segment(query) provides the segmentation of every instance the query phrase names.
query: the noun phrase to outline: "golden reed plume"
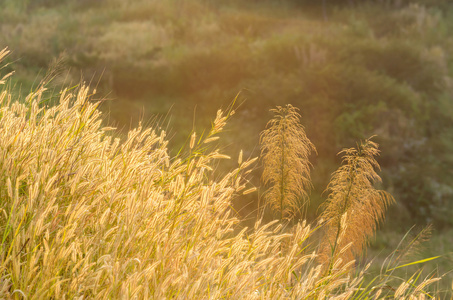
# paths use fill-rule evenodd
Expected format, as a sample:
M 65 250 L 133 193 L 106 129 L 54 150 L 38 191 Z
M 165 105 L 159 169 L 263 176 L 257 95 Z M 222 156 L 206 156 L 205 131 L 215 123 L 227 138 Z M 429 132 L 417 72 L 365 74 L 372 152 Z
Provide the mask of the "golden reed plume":
M 375 158 L 379 154 L 378 145 L 369 138 L 356 147 L 343 150 L 338 154 L 343 154 L 343 165 L 333 173 L 331 180 L 327 188 L 329 195 L 325 205 L 325 209 L 320 217 L 326 224 L 326 237 L 321 245 L 320 259 L 324 262 L 329 262 L 329 273 L 331 272 L 334 264 L 346 263 L 354 259 L 354 256 L 360 254 L 367 242 L 367 238 L 373 235 L 377 225 L 384 217 L 384 213 L 387 206 L 394 201 L 393 197 L 387 192 L 375 189 L 373 184 L 382 180 L 376 172 L 380 167 Z
M 308 203 L 308 190 L 312 187 L 310 176 L 310 164 L 308 157 L 312 151 L 316 151 L 315 147 L 307 137 L 305 133 L 304 128 L 299 122 L 300 116 L 296 108 L 289 104 L 284 107 L 278 106 L 270 111 L 275 112 L 275 117 L 267 123 L 267 129 L 262 132 L 260 137 L 261 149 L 261 159 L 264 167 L 262 178 L 265 185 L 270 185 L 264 196 L 265 204 L 270 204 L 273 210 L 280 212 L 280 219 L 290 218 L 298 214 L 304 215 L 306 207 Z

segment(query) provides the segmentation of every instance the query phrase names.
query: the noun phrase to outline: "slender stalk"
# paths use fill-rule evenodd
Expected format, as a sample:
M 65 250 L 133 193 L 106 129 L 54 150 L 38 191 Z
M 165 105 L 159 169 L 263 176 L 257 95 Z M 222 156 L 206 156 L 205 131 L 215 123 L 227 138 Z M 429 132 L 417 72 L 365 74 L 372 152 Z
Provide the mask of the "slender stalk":
M 343 206 L 340 215 L 341 216 L 345 214 L 347 210 L 348 204 L 350 200 L 350 194 L 354 183 L 355 177 L 353 173 L 354 168 L 351 168 L 349 176 L 350 180 L 349 181 L 348 191 L 344 197 Z M 335 254 L 339 243 L 339 239 L 341 232 L 341 218 L 339 218 L 337 222 L 337 226 L 335 240 L 334 246 L 332 250 L 332 255 L 329 267 L 329 271 L 328 274 L 331 275 Z
M 286 135 L 282 134 L 281 147 L 282 151 L 281 155 L 281 159 L 280 168 L 281 168 L 280 173 L 280 208 L 281 206 L 280 213 L 281 213 L 280 218 L 281 222 L 283 220 L 284 202 L 284 197 L 285 197 L 284 193 L 285 175 L 284 177 L 285 171 L 285 154 L 286 150 L 285 143 L 285 136 Z M 283 132 L 285 129 L 285 124 L 283 124 Z

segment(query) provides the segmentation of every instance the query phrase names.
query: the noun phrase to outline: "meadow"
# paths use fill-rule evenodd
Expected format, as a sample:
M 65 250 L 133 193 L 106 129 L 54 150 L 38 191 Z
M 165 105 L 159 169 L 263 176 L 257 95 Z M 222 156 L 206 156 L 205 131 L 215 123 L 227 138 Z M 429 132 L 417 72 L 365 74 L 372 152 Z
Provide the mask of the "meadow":
M 48 106 L 44 94 L 46 87 L 42 85 L 22 100 L 4 89 L 0 95 L 1 166 L 2 170 L 0 195 L 2 202 L 0 297 L 14 299 L 83 298 L 199 299 L 364 299 L 390 297 L 398 299 L 426 299 L 447 292 L 429 288 L 442 278 L 435 271 L 425 276 L 420 269 L 407 277 L 401 277 L 394 271 L 436 259 L 432 257 L 408 263 L 407 256 L 427 235 L 426 230 L 390 255 L 377 274 L 367 272 L 372 262 L 362 265 L 356 259 L 367 245 L 367 239 L 372 236 L 387 207 L 394 201 L 391 195 L 374 187 L 374 183 L 381 180 L 376 171 L 379 167 L 375 158 L 379 154 L 378 145 L 369 139 L 343 152 L 343 165 L 332 175 L 325 209 L 315 224 L 293 218 L 301 213 L 296 194 L 302 194 L 307 201 L 310 187 L 310 165 L 307 155 L 316 148 L 306 136 L 296 109 L 290 105 L 275 109 L 276 115 L 262 134 L 264 179 L 270 186 L 264 203 L 281 216 L 270 222 L 263 222 L 262 212 L 252 228 L 242 226 L 232 206 L 232 199 L 257 191 L 248 182 L 250 168 L 258 159 L 244 159 L 243 152 L 238 153 L 237 168 L 222 176 L 216 174 L 218 161 L 231 158 L 219 151 L 217 142 L 226 124 L 235 112 L 233 107 L 226 111 L 218 110 L 210 130 L 204 135 L 192 133 L 187 149 L 174 156 L 169 155 L 166 131 L 139 126 L 129 131 L 126 140 L 113 137 L 114 128 L 103 126 L 98 101 L 91 101 L 93 94 L 87 86 L 79 86 L 75 91 L 61 90 L 56 105 Z M 294 163 L 302 173 L 293 172 Z M 6 49 L 0 52 L 0 57 L 7 54 Z
M 325 1 L 325 6 L 307 1 L 223 1 L 191 0 L 143 1 L 5 0 L 0 11 L 0 49 L 7 47 L 13 52 L 3 58 L 2 75 L 15 71 L 3 84 L 2 118 L 4 138 L 2 193 L 4 225 L 2 229 L 2 297 L 60 298 L 65 297 L 244 298 L 340 298 L 395 297 L 428 297 L 437 293 L 440 299 L 451 297 L 453 260 L 452 119 L 452 5 L 446 0 L 401 1 Z M 376 202 L 380 210 L 368 209 L 368 235 L 353 235 L 352 243 L 337 238 L 361 221 L 339 207 L 326 208 L 335 196 L 335 175 L 345 164 L 345 156 L 367 145 L 377 151 L 377 143 L 382 152 L 364 173 L 372 181 L 364 185 L 372 194 L 386 190 L 394 201 Z M 297 174 L 289 174 L 289 203 L 279 190 L 276 170 L 278 147 L 267 148 L 280 134 L 265 138 L 276 112 L 291 103 L 297 110 L 298 121 L 303 131 L 292 148 Z M 331 234 L 328 219 L 336 224 L 336 234 Z M 364 194 L 360 188 L 352 199 Z

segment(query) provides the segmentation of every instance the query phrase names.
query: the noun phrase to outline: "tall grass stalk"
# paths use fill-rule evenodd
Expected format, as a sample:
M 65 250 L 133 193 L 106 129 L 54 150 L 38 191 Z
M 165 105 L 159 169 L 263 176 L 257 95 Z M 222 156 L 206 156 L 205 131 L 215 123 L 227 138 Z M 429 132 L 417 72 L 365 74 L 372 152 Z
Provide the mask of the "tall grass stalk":
M 374 234 L 377 224 L 384 218 L 385 208 L 395 200 L 389 193 L 374 188 L 374 183 L 382 181 L 375 169 L 379 169 L 379 165 L 374 157 L 379 154 L 378 145 L 369 138 L 356 147 L 343 150 L 343 165 L 334 173 L 328 186 L 329 193 L 324 210 L 320 217 L 325 221 L 326 231 L 326 238 L 323 243 L 321 259 L 329 261 L 329 274 L 340 257 L 346 262 L 354 259 L 354 255 L 360 255 L 366 244 L 368 238 Z
M 279 106 L 271 111 L 275 113 L 275 117 L 267 123 L 267 129 L 263 131 L 260 138 L 263 169 L 262 180 L 265 185 L 270 185 L 264 195 L 265 203 L 270 204 L 273 209 L 280 214 L 280 219 L 290 218 L 298 214 L 305 218 L 305 211 L 308 204 L 308 193 L 311 187 L 310 170 L 311 165 L 308 158 L 312 151 L 316 151 L 315 147 L 307 137 L 303 127 L 299 121 L 300 116 L 296 108 L 291 105 L 286 105 L 284 108 Z

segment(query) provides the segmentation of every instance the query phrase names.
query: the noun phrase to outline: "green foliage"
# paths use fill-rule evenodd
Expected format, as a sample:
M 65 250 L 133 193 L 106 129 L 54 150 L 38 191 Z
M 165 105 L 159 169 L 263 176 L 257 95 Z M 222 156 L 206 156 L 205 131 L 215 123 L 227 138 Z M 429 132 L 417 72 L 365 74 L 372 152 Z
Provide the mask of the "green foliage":
M 451 186 L 453 176 L 449 171 L 453 162 L 447 158 L 453 150 L 453 144 L 449 143 L 453 94 L 451 73 L 453 48 L 450 41 L 453 9 L 445 0 L 401 1 L 353 1 L 355 5 L 348 5 L 349 1 L 326 0 L 326 19 L 323 14 L 322 1 L 211 1 L 207 0 L 135 1 L 108 0 L 96 1 L 16 1 L 6 0 L 0 12 L 1 21 L 0 43 L 13 49 L 11 60 L 20 75 L 14 79 L 18 89 L 29 91 L 40 72 L 48 67 L 54 57 L 64 56 L 72 72 L 58 75 L 54 82 L 78 82 L 81 74 L 88 80 L 99 83 L 99 91 L 116 100 L 100 107 L 111 112 L 111 122 L 127 128 L 135 110 L 129 107 L 146 108 L 146 116 L 162 113 L 161 98 L 169 101 L 163 107 L 182 104 L 198 114 L 197 118 L 206 120 L 208 115 L 227 103 L 240 91 L 247 100 L 241 117 L 242 125 L 231 124 L 244 131 L 244 148 L 252 149 L 250 155 L 258 155 L 257 137 L 265 125 L 270 108 L 288 103 L 301 107 L 308 134 L 317 146 L 320 160 L 331 166 L 342 146 L 377 133 L 383 151 L 382 164 L 383 172 L 388 175 L 387 185 L 419 221 L 438 220 L 438 225 L 448 225 L 451 215 L 448 209 L 451 197 L 446 187 Z M 182 109 L 174 109 L 175 125 L 191 123 L 194 114 Z M 425 169 L 436 178 L 430 183 L 425 183 L 421 176 L 406 177 L 412 173 L 423 174 Z M 184 124 L 174 130 L 182 133 L 172 141 L 183 141 L 188 130 Z

